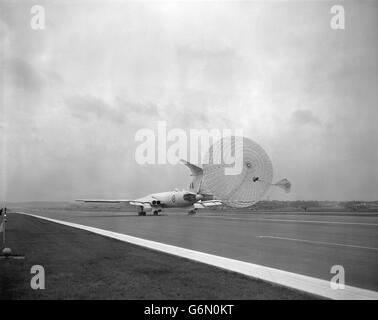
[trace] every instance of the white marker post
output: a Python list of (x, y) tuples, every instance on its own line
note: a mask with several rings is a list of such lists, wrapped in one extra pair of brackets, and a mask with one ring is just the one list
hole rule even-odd
[(3, 208), (4, 215), (2, 221), (2, 222), (0, 226), (0, 232), (4, 233), (3, 234), (3, 246), (5, 249), (6, 239), (6, 225), (5, 227), (6, 221), (6, 210), (7, 209)]
[(6, 247), (6, 232), (7, 214), (6, 216), (7, 209), (5, 206), (3, 209), (4, 214), (2, 223), (0, 225), (0, 233), (3, 232), (3, 248), (0, 254), (0, 259), (6, 258), (17, 259), (24, 259), (25, 257), (21, 255), (16, 255), (12, 254), (12, 250), (11, 249)]
[(7, 218), (6, 211), (6, 207), (4, 207), (3, 211), (4, 213), (3, 220), (0, 226), (0, 232), (3, 232), (3, 242), (2, 257), (9, 257), (13, 254), (12, 253), (11, 249), (6, 247), (6, 226)]
[(7, 223), (6, 218), (6, 209), (4, 209), (3, 225), (3, 246), (5, 249), (6, 241), (6, 221)]

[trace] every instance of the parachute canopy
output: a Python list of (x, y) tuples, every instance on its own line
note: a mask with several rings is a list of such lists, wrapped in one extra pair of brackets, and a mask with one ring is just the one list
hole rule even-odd
[(272, 184), (273, 170), (272, 164), (266, 152), (257, 143), (246, 137), (236, 137), (225, 137), (214, 143), (210, 148), (203, 162), (203, 177), (202, 188), (212, 194), (223, 202), (232, 207), (247, 207), (252, 205), (262, 199)]

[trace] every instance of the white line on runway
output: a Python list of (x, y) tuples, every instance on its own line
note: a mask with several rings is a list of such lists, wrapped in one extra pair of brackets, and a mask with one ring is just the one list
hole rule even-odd
[(298, 220), (284, 219), (262, 218), (238, 218), (234, 217), (214, 216), (210, 216), (198, 215), (195, 217), (204, 218), (215, 218), (228, 220), (232, 220), (253, 221), (262, 221), (283, 222), (287, 222), (304, 223), (331, 224), (352, 225), (359, 225), (374, 226), (378, 226), (378, 223), (371, 223), (349, 222), (330, 221), (312, 220)]
[(26, 213), (22, 212), (18, 213), (27, 215), (68, 226), (84, 230), (137, 245), (185, 258), (235, 272), (266, 281), (313, 294), (326, 297), (332, 299), (340, 299), (345, 300), (350, 299), (354, 300), (359, 299), (367, 299), (378, 300), (378, 292), (349, 286), (347, 286), (343, 289), (335, 290), (330, 288), (330, 281), (315, 278), (277, 269), (210, 254), (202, 252), (148, 240), (106, 230), (64, 221)]
[(310, 243), (326, 245), (339, 246), (356, 248), (360, 249), (377, 250), (378, 250), (378, 248), (361, 246), (355, 245), (342, 244), (329, 242), (316, 241), (300, 239), (290, 238), (281, 237), (271, 236), (256, 236), (259, 238), (266, 238), (273, 239), (284, 240), (293, 241)]

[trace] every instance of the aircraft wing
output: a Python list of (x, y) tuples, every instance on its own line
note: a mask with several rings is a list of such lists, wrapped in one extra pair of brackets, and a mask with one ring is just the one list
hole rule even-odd
[[(210, 207), (221, 206), (226, 205), (224, 206), (229, 206), (230, 202), (235, 202), (235, 201), (235, 200), (231, 201), (225, 200), (207, 200), (205, 201), (199, 201), (193, 204), (194, 207), (198, 209), (202, 209)], [(242, 203), (247, 203), (251, 206), (258, 202), (259, 201), (236, 201), (237, 202)]]
[(75, 201), (79, 202), (90, 203), (110, 203), (108, 204), (115, 203), (119, 203), (119, 204), (123, 203), (132, 205), (137, 206), (143, 206), (146, 204), (151, 204), (149, 205), (155, 204), (155, 199), (151, 197), (142, 197), (144, 198), (132, 199), (83, 199), (76, 199)]
[(208, 200), (206, 201), (199, 201), (193, 204), (193, 206), (197, 209), (202, 209), (210, 207), (219, 206), (221, 206), (225, 204), (220, 200)]
[(76, 199), (75, 201), (79, 202), (90, 203), (129, 203), (134, 200), (123, 200), (125, 199), (120, 200), (102, 199)]

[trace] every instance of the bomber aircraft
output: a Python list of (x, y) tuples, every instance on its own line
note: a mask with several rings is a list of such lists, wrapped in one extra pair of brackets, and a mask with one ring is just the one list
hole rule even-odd
[(221, 200), (216, 200), (213, 195), (205, 192), (202, 188), (203, 169), (182, 159), (181, 162), (191, 170), (192, 181), (190, 184), (189, 190), (185, 190), (179, 191), (178, 189), (171, 191), (151, 194), (137, 199), (112, 199), (108, 200), (96, 199), (77, 199), (78, 202), (91, 203), (110, 203), (128, 204), (138, 207), (138, 215), (145, 216), (147, 212), (151, 212), (155, 215), (157, 215), (165, 208), (187, 208), (189, 214), (195, 214), (197, 210), (209, 207), (220, 206), (224, 204)]

